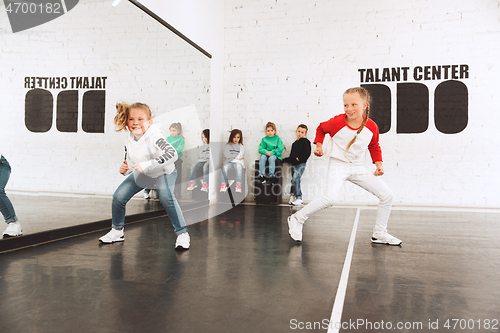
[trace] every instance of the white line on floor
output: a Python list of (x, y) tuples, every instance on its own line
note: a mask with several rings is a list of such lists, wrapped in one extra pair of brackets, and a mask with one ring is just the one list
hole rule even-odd
[(356, 235), (360, 214), (360, 208), (357, 208), (356, 214), (346, 256), (343, 267), (339, 284), (337, 291), (331, 316), (329, 326), (328, 333), (335, 333), (339, 332), (339, 328), (341, 324), (341, 320), (343, 308), (347, 286), (349, 274), (353, 253), (354, 246)]

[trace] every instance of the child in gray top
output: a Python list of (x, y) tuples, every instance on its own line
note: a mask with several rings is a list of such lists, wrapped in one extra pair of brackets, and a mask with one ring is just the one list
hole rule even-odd
[(228, 187), (227, 180), (227, 174), (230, 168), (234, 167), (236, 171), (236, 192), (241, 193), (243, 188), (241, 187), (242, 181), (242, 171), (244, 167), (244, 163), (243, 156), (244, 152), (243, 139), (241, 130), (237, 129), (233, 129), (230, 134), (228, 142), (225, 147), (224, 152), (224, 159), (221, 176), (221, 181), (220, 192), (226, 192)]
[(201, 191), (208, 192), (209, 161), (210, 155), (210, 149), (209, 145), (210, 139), (210, 130), (205, 128), (202, 132), (201, 136), (202, 140), (205, 144), (199, 148), (199, 159), (191, 168), (191, 172), (190, 179), (187, 190), (190, 191), (196, 188), (197, 186), (195, 182), (200, 169), (204, 170), (203, 171), (203, 176), (201, 184), (202, 186)]

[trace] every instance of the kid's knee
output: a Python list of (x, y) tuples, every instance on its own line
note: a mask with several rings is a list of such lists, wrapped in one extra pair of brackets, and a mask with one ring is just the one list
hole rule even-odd
[(116, 191), (113, 195), (113, 197), (112, 204), (115, 205), (117, 204), (122, 205), (126, 204), (127, 202), (126, 198), (118, 192)]
[(337, 196), (329, 195), (324, 195), (321, 197), (322, 203), (325, 207), (329, 207), (333, 205), (337, 202)]
[(390, 204), (392, 203), (394, 194), (392, 190), (388, 188), (385, 191), (381, 192), (380, 196), (379, 197), (381, 203)]

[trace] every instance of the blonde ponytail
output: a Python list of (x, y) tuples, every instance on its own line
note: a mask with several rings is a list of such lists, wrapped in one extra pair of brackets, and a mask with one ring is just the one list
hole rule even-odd
[(358, 93), (362, 99), (364, 99), (368, 104), (365, 110), (365, 117), (363, 122), (356, 134), (356, 135), (347, 146), (346, 151), (350, 150), (349, 149), (356, 140), (357, 137), (363, 129), (365, 126), (369, 117), (370, 111), (370, 106), (371, 98), (368, 92), (365, 88), (359, 87), (354, 87), (356, 88), (351, 88), (347, 89), (344, 93), (344, 95), (354, 93)]
[(124, 130), (126, 127), (128, 119), (128, 111), (130, 107), (128, 104), (122, 103), (117, 103), (116, 106), (117, 112), (114, 119), (115, 129), (118, 132)]

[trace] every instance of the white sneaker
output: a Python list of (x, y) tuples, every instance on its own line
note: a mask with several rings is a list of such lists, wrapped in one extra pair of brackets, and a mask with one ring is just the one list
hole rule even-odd
[(374, 233), (372, 236), (371, 241), (373, 243), (379, 244), (396, 245), (396, 246), (401, 244), (402, 242), (401, 240), (387, 233), (379, 234)]
[(22, 231), (21, 226), (19, 222), (13, 222), (9, 223), (6, 229), (3, 233), (3, 237), (5, 238), (10, 237), (14, 237), (22, 235)]
[(177, 238), (175, 246), (176, 249), (189, 249), (190, 245), (190, 237), (188, 233), (186, 232), (187, 233), (183, 233), (177, 236)]
[(149, 193), (145, 191), (144, 194), (143, 198), (146, 199), (150, 199), (150, 197)]
[(111, 228), (111, 230), (105, 235), (98, 239), (102, 242), (105, 243), (123, 242), (124, 240), (124, 233), (122, 228), (122, 230), (118, 230), (113, 228)]
[(288, 217), (289, 233), (292, 239), (293, 239), (298, 242), (302, 241), (302, 233), (303, 223), (300, 223), (296, 218), (294, 213), (293, 215), (292, 215)]
[(289, 202), (290, 205), (292, 205), (295, 200), (295, 196), (294, 195), (290, 195)]
[(296, 206), (300, 206), (303, 205), (303, 200), (301, 199), (296, 199), (296, 200), (292, 202), (292, 205)]

